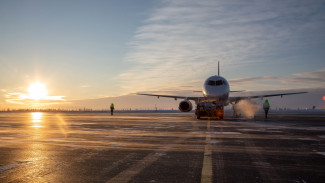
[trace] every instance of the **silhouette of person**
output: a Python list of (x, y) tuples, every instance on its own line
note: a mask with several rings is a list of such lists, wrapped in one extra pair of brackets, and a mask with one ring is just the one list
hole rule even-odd
[(265, 118), (267, 118), (268, 112), (270, 108), (270, 104), (269, 104), (268, 100), (265, 100), (264, 105), (263, 103), (263, 108), (265, 112)]
[(112, 116), (113, 114), (114, 108), (114, 104), (112, 102), (110, 106), (111, 114)]

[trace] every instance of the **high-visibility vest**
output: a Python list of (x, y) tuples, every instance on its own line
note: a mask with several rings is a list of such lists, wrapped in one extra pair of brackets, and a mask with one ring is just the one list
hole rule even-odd
[(110, 108), (114, 109), (114, 104), (111, 104)]
[(264, 104), (263, 103), (263, 107), (266, 111), (267, 110), (270, 108), (270, 105), (266, 100)]

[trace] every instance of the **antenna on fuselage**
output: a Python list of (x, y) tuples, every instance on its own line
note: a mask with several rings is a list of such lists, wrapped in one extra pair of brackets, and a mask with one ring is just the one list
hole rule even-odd
[(219, 62), (218, 60), (218, 76), (220, 76), (220, 75)]

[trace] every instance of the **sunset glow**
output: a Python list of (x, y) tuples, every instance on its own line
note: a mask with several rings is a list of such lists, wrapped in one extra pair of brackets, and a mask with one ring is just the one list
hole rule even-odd
[(46, 86), (42, 84), (37, 82), (38, 83), (35, 83), (31, 84), (28, 90), (30, 98), (32, 99), (39, 100), (37, 99), (42, 99), (47, 97), (47, 91), (45, 87)]

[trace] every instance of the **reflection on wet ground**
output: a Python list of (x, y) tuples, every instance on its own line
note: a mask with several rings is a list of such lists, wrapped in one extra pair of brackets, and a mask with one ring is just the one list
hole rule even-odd
[(32, 126), (36, 128), (42, 127), (41, 122), (42, 124), (42, 117), (43, 113), (41, 112), (33, 112), (31, 113), (32, 121), (33, 125)]
[(167, 114), (151, 113), (119, 113), (113, 116), (103, 113), (48, 113), (36, 112), (28, 113), (0, 113), (0, 182), (305, 182), (323, 182), (325, 178), (325, 116), (321, 114), (313, 117), (300, 115), (299, 118), (291, 115), (272, 116), (267, 120), (257, 116), (254, 120), (228, 118), (222, 121), (210, 120), (196, 120), (192, 114), (180, 113)]

